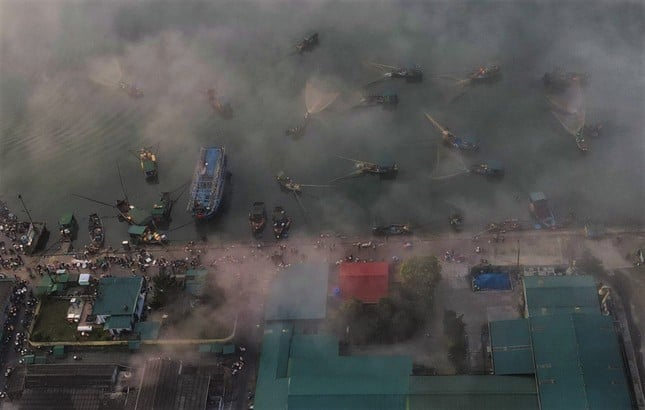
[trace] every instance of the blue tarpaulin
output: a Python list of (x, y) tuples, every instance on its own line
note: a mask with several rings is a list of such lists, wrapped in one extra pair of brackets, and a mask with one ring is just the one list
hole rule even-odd
[(488, 290), (510, 290), (512, 287), (509, 274), (504, 272), (491, 272), (489, 273), (484, 273), (480, 274), (473, 280), (472, 285), (474, 291)]

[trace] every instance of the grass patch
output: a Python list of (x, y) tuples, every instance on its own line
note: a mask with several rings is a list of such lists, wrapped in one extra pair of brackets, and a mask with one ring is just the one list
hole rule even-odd
[(109, 333), (100, 328), (92, 331), (89, 337), (80, 338), (80, 334), (77, 330), (77, 324), (68, 322), (66, 318), (69, 305), (69, 300), (48, 298), (42, 300), (37, 319), (30, 339), (35, 342), (65, 342), (88, 341), (111, 340)]

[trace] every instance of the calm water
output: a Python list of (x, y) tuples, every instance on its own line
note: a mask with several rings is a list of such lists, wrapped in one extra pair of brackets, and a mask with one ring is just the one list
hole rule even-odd
[[(127, 228), (117, 222), (112, 209), (72, 196), (76, 193), (110, 203), (123, 195), (117, 171), (118, 162), (131, 203), (149, 208), (162, 190), (174, 190), (190, 180), (200, 146), (225, 145), (233, 181), (228, 210), (205, 227), (196, 227), (185, 210), (187, 197), (185, 193), (174, 207), (170, 238), (178, 240), (194, 239), (202, 229), (213, 239), (249, 238), (247, 215), (252, 201), (265, 200), (269, 209), (282, 204), (294, 218), (293, 233), (329, 231), (367, 234), (372, 222), (411, 223), (420, 231), (445, 230), (451, 206), (463, 209), (468, 227), (475, 231), (489, 221), (511, 217), (528, 219), (527, 192), (541, 190), (549, 196), (558, 217), (571, 212), (604, 224), (642, 224), (644, 152), (643, 147), (643, 6), (611, 3), (550, 5), (493, 3), (487, 5), (439, 3), (313, 3), (306, 7), (269, 2), (223, 4), (150, 2), (134, 5), (69, 2), (55, 5), (36, 3), (3, 5), (0, 86), (0, 194), (17, 211), (17, 194), (22, 193), (34, 217), (55, 226), (59, 214), (72, 210), (81, 223), (80, 244), (86, 241), (87, 214), (97, 211), (106, 218), (108, 242), (115, 244), (125, 239)], [(350, 92), (379, 75), (364, 65), (365, 60), (395, 65), (421, 64), (427, 77), (421, 85), (393, 81), (371, 88), (375, 91), (397, 91), (400, 102), (395, 112), (375, 108), (347, 111), (339, 104), (315, 116), (306, 136), (297, 142), (284, 135), (284, 129), (297, 125), (306, 111), (303, 92), (306, 81), (314, 76), (338, 91)], [(539, 80), (543, 73), (556, 67), (592, 73), (586, 92), (587, 122), (604, 122), (607, 133), (590, 141), (591, 152), (581, 155), (547, 108)], [(466, 165), (486, 158), (503, 161), (507, 176), (497, 183), (469, 174), (435, 182), (430, 177), (436, 158), (436, 132), (423, 116), (425, 110), (458, 135), (477, 135), (481, 142), (481, 151), (463, 156)], [(273, 177), (280, 169), (303, 184), (321, 184), (352, 171), (352, 165), (336, 155), (369, 160), (393, 157), (402, 169), (394, 182), (365, 177), (340, 183), (336, 188), (306, 188), (302, 200), (311, 219), (308, 226), (294, 198), (280, 191)], [(491, 62), (502, 64), (503, 78), (496, 84), (472, 88), (456, 102), (447, 103), (454, 90), (450, 81), (429, 79), (432, 73), (464, 76), (472, 67)], [(130, 149), (158, 144), (159, 180), (157, 185), (147, 184)], [(218, 117), (209, 106), (204, 89), (215, 86), (230, 98), (236, 115), (231, 121)], [(321, 47), (303, 56), (286, 56), (290, 45), (312, 30), (320, 32)], [(146, 97), (135, 101), (114, 87), (121, 77), (142, 87)]]

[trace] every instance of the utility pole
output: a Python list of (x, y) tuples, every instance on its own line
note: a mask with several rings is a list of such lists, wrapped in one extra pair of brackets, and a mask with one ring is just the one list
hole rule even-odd
[(519, 275), (520, 267), (520, 241), (521, 240), (517, 239), (517, 269)]

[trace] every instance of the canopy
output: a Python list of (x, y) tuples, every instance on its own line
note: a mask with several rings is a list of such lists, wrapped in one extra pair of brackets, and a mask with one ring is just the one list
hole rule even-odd
[(128, 230), (128, 234), (137, 236), (141, 236), (145, 233), (146, 227), (147, 226), (131, 225)]
[(59, 225), (62, 226), (67, 226), (71, 225), (74, 219), (74, 217), (73, 213), (69, 212), (62, 215), (59, 219)]

